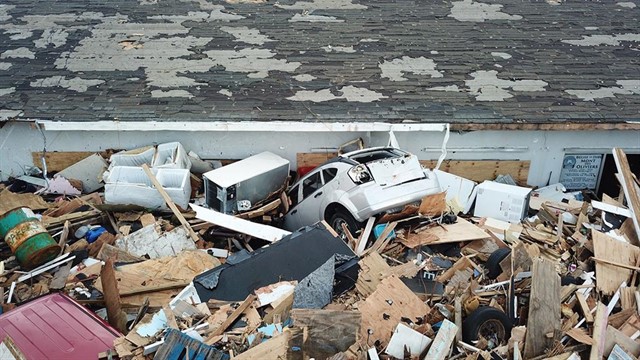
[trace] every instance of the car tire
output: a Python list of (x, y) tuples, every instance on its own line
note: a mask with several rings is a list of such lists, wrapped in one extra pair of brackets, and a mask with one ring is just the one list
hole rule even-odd
[(489, 306), (480, 306), (465, 318), (462, 324), (462, 335), (463, 341), (469, 344), (473, 344), (481, 336), (487, 339), (492, 339), (496, 341), (496, 345), (503, 344), (507, 342), (511, 334), (511, 323), (507, 315), (500, 310)]
[(500, 262), (508, 256), (511, 251), (509, 248), (500, 248), (492, 253), (486, 261), (485, 266), (488, 271), (487, 275), (489, 279), (495, 279), (502, 273), (502, 269), (500, 266)]
[(345, 241), (346, 239), (342, 231), (341, 223), (345, 223), (353, 237), (357, 237), (356, 232), (361, 228), (361, 224), (357, 221), (355, 219), (351, 214), (344, 210), (338, 210), (330, 216), (329, 220), (329, 224)]

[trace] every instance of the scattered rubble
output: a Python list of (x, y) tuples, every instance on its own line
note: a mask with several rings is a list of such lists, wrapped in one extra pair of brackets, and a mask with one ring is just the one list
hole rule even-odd
[[(340, 223), (337, 230), (324, 221), (283, 231), (284, 216), (292, 209), (287, 187), (294, 183), (288, 161), (268, 152), (229, 165), (203, 160), (176, 142), (132, 150), (91, 156), (55, 174), (30, 174), (0, 184), (0, 234), (5, 241), (0, 245), (1, 359), (59, 357), (78, 359), (288, 359), (632, 359), (640, 356), (640, 279), (640, 188), (622, 150), (613, 148), (621, 189), (617, 199), (604, 194), (601, 200), (566, 192), (561, 183), (535, 189), (519, 185), (508, 173), (480, 183), (438, 170), (433, 171), (441, 189), (392, 212), (372, 216), (362, 223)], [(55, 344), (66, 343), (71, 350), (63, 355)]]

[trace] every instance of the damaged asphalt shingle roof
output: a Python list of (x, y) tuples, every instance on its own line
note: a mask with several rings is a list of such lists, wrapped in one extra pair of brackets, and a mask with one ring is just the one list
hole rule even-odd
[(523, 1), (509, 0), (478, 2), (474, 0), (446, 1), (281, 0), (277, 2), (262, 0), (160, 0), (60, 1), (4, 0), (0, 6), (0, 119), (10, 117), (76, 121), (114, 120), (205, 121), (224, 120), (389, 121), (415, 120), (425, 122), (504, 123), (519, 122), (542, 123), (568, 120), (576, 122), (620, 122), (640, 120), (640, 5), (639, 1)]

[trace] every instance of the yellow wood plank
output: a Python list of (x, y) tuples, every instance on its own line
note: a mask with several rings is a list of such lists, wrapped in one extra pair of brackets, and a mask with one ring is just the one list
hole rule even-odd
[[(487, 180), (494, 180), (499, 175), (501, 175), (510, 174), (519, 185), (526, 185), (531, 161), (507, 160), (500, 161), (496, 160), (445, 160), (441, 165), (440, 170), (454, 174), (477, 182), (481, 182)], [(420, 162), (422, 165), (431, 169), (435, 168), (438, 160), (421, 160)]]
[[(57, 172), (62, 170), (94, 154), (94, 152), (47, 152), (45, 158), (46, 163), (48, 172)], [(42, 155), (42, 152), (32, 152), (32, 156), (33, 164), (38, 167), (42, 169), (42, 163), (41, 159)]]
[(297, 153), (296, 158), (298, 168), (305, 167), (316, 167), (329, 160), (338, 156), (337, 152), (326, 152), (324, 153)]

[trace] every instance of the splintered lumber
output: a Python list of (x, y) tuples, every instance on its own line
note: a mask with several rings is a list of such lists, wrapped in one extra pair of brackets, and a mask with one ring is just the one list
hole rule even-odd
[(357, 311), (349, 311), (314, 309), (295, 309), (290, 313), (293, 320), (293, 325), (298, 328), (307, 328), (303, 342), (303, 358), (326, 359), (340, 352), (348, 350), (357, 340), (357, 336), (361, 320), (361, 314)]
[(594, 319), (585, 297), (585, 295), (581, 292), (576, 292), (576, 296), (583, 314), (587, 323), (593, 323)]
[(382, 274), (390, 270), (390, 266), (386, 262), (377, 252), (372, 252), (360, 260), (359, 263), (360, 268), (357, 281), (355, 286), (358, 292), (365, 298), (375, 291), (382, 279)]
[(446, 197), (446, 193), (444, 190), (443, 192), (429, 195), (425, 196), (422, 200), (418, 211), (420, 215), (425, 216), (439, 216), (447, 210)]
[(427, 229), (417, 234), (427, 233), (422, 236), (435, 236), (437, 240), (425, 242), (430, 245), (449, 243), (468, 241), (488, 238), (490, 237), (484, 230), (464, 219), (458, 218), (457, 222), (453, 224), (447, 224)]
[(635, 229), (637, 234), (640, 235), (640, 195), (638, 189), (638, 185), (635, 183), (633, 174), (631, 171), (626, 154), (621, 148), (613, 148), (613, 156), (619, 173), (622, 179), (621, 184), (630, 209), (632, 213), (632, 217)]
[(282, 203), (282, 199), (278, 198), (256, 209), (243, 213), (237, 215), (237, 217), (245, 219), (251, 219), (268, 213), (278, 208)]
[(416, 322), (424, 317), (429, 311), (429, 307), (423, 302), (403, 283), (395, 276), (391, 276), (382, 280), (375, 291), (363, 301), (357, 302), (357, 307), (362, 315), (362, 323), (360, 329), (359, 343), (366, 348), (373, 346), (378, 340), (380, 347), (385, 347), (388, 343), (395, 328), (402, 318), (407, 318), (414, 322)]
[(550, 261), (542, 258), (538, 258), (533, 261), (532, 272), (532, 279), (527, 328), (525, 341), (524, 358), (532, 358), (545, 353), (545, 349), (550, 349), (554, 343), (554, 337), (560, 334), (561, 324), (561, 304), (560, 295), (561, 285), (560, 278), (555, 269), (554, 264)]
[(603, 358), (604, 352), (605, 340), (607, 325), (607, 307), (603, 303), (599, 302), (598, 303), (595, 316), (593, 332), (592, 334), (593, 340), (593, 346), (592, 344), (589, 360), (599, 360)]
[(448, 356), (451, 345), (455, 339), (457, 334), (458, 328), (455, 324), (450, 321), (445, 319), (442, 324), (435, 337), (431, 346), (425, 358), (425, 359), (436, 360), (444, 360)]
[(378, 237), (372, 246), (362, 254), (365, 255), (374, 251), (381, 251), (386, 245), (390, 241), (389, 236), (394, 229), (397, 225), (397, 222), (393, 222), (386, 225), (382, 233)]
[(110, 258), (106, 260), (106, 262), (101, 271), (101, 278), (102, 290), (107, 311), (107, 317), (109, 324), (123, 333), (126, 331), (126, 321), (127, 323), (126, 314), (121, 310), (120, 296), (118, 290), (118, 282), (117, 282), (114, 270), (114, 261)]
[(630, 269), (626, 269), (618, 265), (634, 266), (640, 255), (640, 248), (617, 240), (605, 234), (592, 229), (593, 246), (595, 258), (599, 260), (596, 261), (596, 287), (606, 295), (611, 295), (617, 290), (622, 282), (628, 282), (634, 271)]
[(158, 191), (174, 214), (185, 228), (194, 242), (198, 242), (199, 238), (197, 234), (191, 227), (168, 194), (166, 192), (160, 183), (155, 176), (151, 171), (147, 164), (143, 164), (142, 167), (148, 177), (156, 189)]
[(212, 332), (206, 340), (205, 343), (211, 345), (213, 344), (213, 340), (216, 336), (221, 335), (236, 319), (258, 298), (254, 294), (250, 294), (228, 317), (217, 329)]

